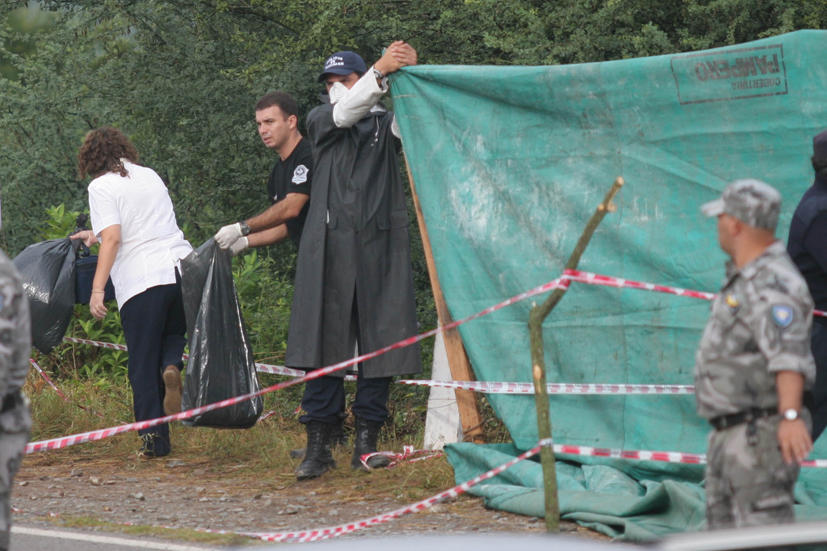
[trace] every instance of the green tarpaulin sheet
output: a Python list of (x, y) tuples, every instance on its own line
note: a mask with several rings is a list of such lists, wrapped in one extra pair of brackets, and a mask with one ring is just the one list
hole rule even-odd
[[(605, 218), (581, 261), (581, 269), (608, 275), (716, 292), (723, 278), (725, 257), (718, 247), (715, 221), (700, 216), (700, 204), (718, 197), (727, 182), (740, 177), (757, 177), (777, 187), (785, 198), (778, 235), (786, 241), (791, 214), (812, 179), (812, 137), (827, 126), (827, 31), (802, 31), (751, 43), (703, 52), (570, 66), (526, 67), (421, 66), (403, 70), (393, 82), (393, 99), (411, 172), (420, 198), (441, 286), (454, 319), (459, 319), (558, 276), (592, 212), (619, 174), (627, 181), (616, 201), (619, 209)], [(588, 383), (691, 384), (695, 351), (710, 308), (706, 301), (646, 292), (573, 284), (544, 327), (549, 382)], [(707, 427), (696, 415), (693, 395), (643, 396), (553, 396), (550, 400), (555, 442), (614, 448), (704, 453)], [(633, 507), (626, 498), (613, 507), (603, 493), (565, 497), (569, 512), (609, 533), (631, 539), (695, 526), (703, 515), (686, 500), (701, 500), (698, 487), (679, 486), (700, 481), (698, 467), (660, 463), (581, 460), (583, 464), (606, 464), (620, 469), (645, 492)], [(460, 333), (479, 380), (531, 382), (528, 324), (529, 302), (523, 302), (460, 327)], [(507, 426), (518, 451), (532, 448), (538, 440), (533, 396), (488, 395), (493, 408)], [(801, 476), (802, 494), (827, 507), (827, 471), (810, 469)], [(459, 481), (470, 475), (471, 454), (461, 445), (451, 452)], [(667, 502), (691, 511), (684, 522), (675, 522), (676, 512), (648, 514)], [(827, 458), (827, 440), (817, 444), (814, 456)]]

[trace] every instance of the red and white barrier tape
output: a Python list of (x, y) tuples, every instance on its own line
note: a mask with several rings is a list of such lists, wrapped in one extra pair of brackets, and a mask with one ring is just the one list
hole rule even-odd
[(243, 534), (266, 541), (285, 542), (306, 542), (322, 540), (346, 534), (378, 524), (384, 523), (404, 515), (424, 510), (445, 500), (454, 498), (466, 492), (472, 487), (501, 473), (520, 462), (539, 453), (543, 446), (551, 444), (551, 440), (542, 441), (535, 447), (505, 463), (483, 474), (436, 495), (399, 509), (366, 519), (333, 527), (312, 530), (293, 532), (259, 533), (249, 533)]
[(427, 450), (417, 450), (412, 446), (406, 446), (403, 446), (403, 452), (399, 453), (387, 451), (382, 451), (365, 454), (360, 457), (363, 466), (370, 469), (370, 467), (367, 462), (370, 458), (377, 456), (384, 456), (391, 459), (391, 463), (384, 468), (391, 468), (401, 463), (410, 463), (433, 458), (440, 457), (444, 455), (441, 451)]
[[(322, 540), (342, 535), (387, 522), (404, 515), (424, 510), (445, 500), (455, 498), (464, 493), (477, 484), (494, 477), (520, 462), (539, 453), (542, 447), (551, 444), (551, 439), (542, 441), (535, 447), (501, 465), (490, 470), (472, 479), (431, 497), (393, 511), (365, 519), (332, 527), (301, 531), (268, 533), (224, 530), (196, 529), (196, 531), (217, 534), (235, 534), (268, 541), (301, 543)], [(14, 513), (22, 513), (21, 509), (11, 508)], [(48, 513), (49, 516), (58, 517), (53, 513)], [(172, 526), (163, 528), (178, 529)]]
[[(447, 499), (455, 498), (482, 482), (498, 475), (514, 465), (539, 453), (542, 447), (551, 445), (555, 454), (601, 457), (633, 460), (652, 461), (701, 465), (706, 463), (706, 454), (693, 454), (677, 452), (664, 452), (640, 450), (622, 450), (560, 444), (552, 444), (550, 439), (541, 441), (538, 445), (513, 459), (474, 478), (436, 495), (393, 511), (354, 522), (331, 527), (300, 531), (270, 533), (226, 530), (196, 529), (198, 531), (219, 534), (235, 534), (268, 541), (301, 543), (322, 540), (350, 533), (379, 524), (385, 523), (406, 514), (422, 511)], [(827, 460), (813, 460), (801, 462), (802, 467), (827, 467)], [(415, 451), (407, 450), (398, 456), (410, 455), (424, 451)], [(21, 513), (19, 509), (14, 508), (12, 512)], [(389, 452), (381, 452), (385, 456)]]
[(57, 393), (65, 402), (74, 404), (78, 407), (99, 417), (106, 418), (102, 414), (84, 406), (73, 402), (61, 392), (57, 386), (52, 381), (42, 368), (32, 359), (30, 358), (30, 363), (44, 379)]
[(30, 363), (42, 377), (57, 393), (65, 402), (72, 403), (59, 389), (52, 381), (42, 368), (32, 359), (29, 359)]
[(294, 379), (276, 384), (261, 390), (168, 416), (109, 428), (32, 443), (27, 446), (26, 453), (63, 448), (77, 444), (104, 439), (117, 434), (149, 428), (166, 423), (191, 418), (218, 409), (229, 406), (278, 390), (333, 373), (396, 349), (406, 347), (444, 331), (449, 330), (528, 298), (559, 288), (567, 289), (569, 285), (568, 281), (557, 279), (551, 281), (464, 318), (415, 336), (411, 337), (369, 353), (329, 366), (314, 370)]
[[(547, 388), (549, 394), (606, 395), (639, 395), (694, 394), (694, 385), (647, 385), (625, 384), (582, 384), (548, 383)], [(482, 393), (497, 394), (534, 394), (534, 385), (530, 383), (498, 382), (464, 381), (404, 380), (400, 380), (396, 383), (417, 386), (425, 386), (469, 390)]]
[[(619, 288), (629, 288), (670, 294), (678, 296), (684, 296), (706, 300), (713, 300), (717, 295), (713, 293), (685, 289), (676, 287), (659, 285), (646, 282), (642, 282), (576, 270), (567, 270), (564, 271), (562, 278), (571, 281), (588, 284), (614, 287)], [(827, 312), (819, 310), (814, 310), (814, 316), (827, 317)]]
[[(282, 366), (260, 363), (256, 362), (255, 365), (258, 372), (293, 377), (300, 377), (305, 375), (306, 371), (289, 368)], [(112, 343), (72, 337), (64, 337), (64, 341), (68, 342), (93, 346), (123, 351), (128, 351), (128, 347), (123, 344)], [(352, 375), (347, 375), (344, 379), (354, 381), (356, 377)], [(185, 361), (189, 359), (189, 355), (185, 354), (181, 357)]]

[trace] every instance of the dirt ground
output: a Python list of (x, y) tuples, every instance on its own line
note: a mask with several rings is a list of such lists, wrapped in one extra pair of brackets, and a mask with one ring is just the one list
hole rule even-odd
[[(349, 465), (339, 465), (341, 473), (298, 484), (292, 474), (294, 464), (286, 459), (265, 476), (242, 465), (187, 461), (186, 456), (151, 460), (83, 458), (66, 455), (58, 459), (34, 454), (26, 458), (13, 487), (14, 523), (35, 526), (47, 524), (115, 530), (126, 523), (152, 528), (143, 531), (171, 539), (194, 540), (192, 529), (226, 530), (236, 532), (262, 532), (293, 531), (340, 525), (391, 511), (448, 488), (421, 488), (429, 469), (450, 469), (445, 459), (440, 458), (402, 466), (384, 472), (366, 473), (349, 472)], [(539, 533), (546, 529), (543, 520), (485, 509), (482, 498), (465, 495), (452, 501), (341, 537), (371, 537), (395, 534), (508, 532)], [(607, 539), (603, 536), (570, 522), (563, 522), (562, 531), (570, 535)], [(256, 545), (256, 540), (244, 537), (214, 536), (212, 542)], [(412, 480), (418, 485), (415, 492), (409, 485)], [(166, 526), (175, 530), (155, 530)]]

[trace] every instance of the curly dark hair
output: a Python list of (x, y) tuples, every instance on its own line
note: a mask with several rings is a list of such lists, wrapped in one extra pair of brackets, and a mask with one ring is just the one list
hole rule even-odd
[(78, 168), (81, 179), (88, 174), (95, 178), (109, 172), (114, 172), (125, 178), (128, 174), (121, 160), (125, 159), (136, 164), (138, 160), (138, 153), (128, 137), (119, 130), (111, 127), (103, 127), (91, 131), (87, 134), (78, 154)]
[(819, 174), (823, 174), (827, 175), (827, 156), (816, 156), (814, 155), (811, 159), (813, 168), (815, 172)]

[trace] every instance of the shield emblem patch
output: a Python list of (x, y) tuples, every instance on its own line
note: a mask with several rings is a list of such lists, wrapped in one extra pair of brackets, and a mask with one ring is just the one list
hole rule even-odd
[(772, 307), (772, 317), (774, 322), (778, 327), (783, 329), (789, 326), (793, 320), (793, 311), (791, 307), (784, 305), (776, 305)]

